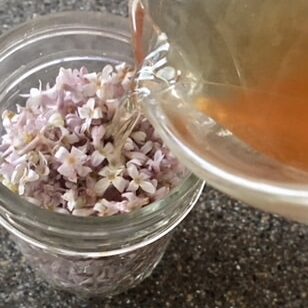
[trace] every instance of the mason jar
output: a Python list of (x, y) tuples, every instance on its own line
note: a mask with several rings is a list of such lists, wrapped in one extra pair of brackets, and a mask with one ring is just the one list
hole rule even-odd
[[(203, 188), (203, 182), (192, 174), (187, 174), (167, 197), (131, 213), (109, 217), (78, 217), (50, 212), (27, 202), (0, 184), (0, 224), (10, 232), (22, 253), (38, 274), (55, 287), (81, 295), (88, 296), (98, 295), (103, 296), (116, 294), (134, 286), (150, 274), (163, 256), (172, 234), (172, 230), (181, 222), (194, 206)], [(123, 62), (133, 64), (133, 54), (130, 41), (129, 23), (126, 19), (112, 15), (92, 12), (67, 12), (35, 19), (7, 33), (0, 38), (0, 111), (6, 109), (15, 110), (17, 104), (23, 104), (20, 94), (28, 93), (31, 87), (38, 87), (39, 80), (44, 84), (56, 78), (60, 67), (69, 68), (78, 68), (85, 65), (90, 71), (97, 71), (107, 64), (117, 64)]]

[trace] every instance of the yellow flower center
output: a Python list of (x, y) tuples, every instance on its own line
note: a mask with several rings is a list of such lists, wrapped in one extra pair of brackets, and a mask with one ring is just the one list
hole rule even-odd
[(75, 157), (71, 156), (69, 156), (68, 159), (68, 163), (71, 165), (75, 165), (76, 164), (76, 160)]
[(27, 133), (24, 135), (24, 140), (25, 144), (29, 144), (34, 138), (35, 137), (31, 134)]

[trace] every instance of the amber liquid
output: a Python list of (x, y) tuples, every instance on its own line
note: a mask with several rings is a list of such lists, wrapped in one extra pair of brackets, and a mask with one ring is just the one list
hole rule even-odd
[[(285, 164), (308, 171), (308, 40), (305, 32), (307, 28), (305, 19), (296, 18), (294, 28), (285, 25), (289, 17), (289, 10), (282, 6), (275, 17), (276, 24), (272, 23), (271, 14), (266, 14), (267, 10), (262, 11), (259, 16), (263, 18), (258, 25), (251, 27), (251, 35), (255, 35), (254, 41), (249, 41), (252, 47), (243, 49), (243, 58), (238, 58), (242, 65), (249, 72), (249, 76), (256, 80), (255, 84), (250, 83), (248, 88), (241, 84), (232, 87), (232, 75), (226, 83), (221, 82), (222, 91), (227, 94), (217, 96), (208, 94), (206, 89), (196, 101), (188, 103), (194, 105), (197, 109), (213, 119), (239, 139), (256, 150)], [(201, 9), (206, 3), (199, 0), (198, 4), (188, 2), (182, 11), (187, 15), (191, 14), (194, 18), (181, 18), (181, 23), (189, 20), (178, 32), (174, 30), (175, 36), (170, 38), (176, 42), (177, 37), (182, 36), (179, 44), (186, 39), (196, 35), (195, 44), (182, 44), (182, 47), (190, 46), (187, 54), (188, 60), (199, 61), (199, 67), (195, 65), (195, 70), (201, 72), (207, 69), (208, 61), (202, 61), (200, 49), (207, 49), (208, 43), (204, 40), (200, 25), (206, 21)], [(145, 53), (142, 49), (142, 40), (144, 36), (144, 24), (145, 17), (141, 0), (132, 11), (135, 24), (133, 40), (135, 45), (136, 62), (141, 63)], [(185, 128), (187, 124), (182, 121), (175, 123), (183, 137), (193, 140), (193, 136), (183, 136), (191, 133)], [(156, 18), (166, 29), (172, 28), (167, 17), (161, 20), (158, 12)], [(276, 33), (280, 33), (281, 45), (272, 44)], [(160, 13), (167, 12), (168, 2), (159, 1), (166, 7)], [(294, 13), (301, 17), (300, 8), (294, 8)], [(174, 13), (177, 8), (173, 6), (169, 11)], [(228, 46), (222, 46), (221, 50), (227, 50)], [(153, 7), (153, 13), (156, 2), (152, 1)], [(227, 66), (223, 64), (221, 72)], [(216, 64), (222, 63), (219, 58)], [(222, 55), (221, 59), (227, 58)], [(181, 120), (186, 118), (180, 116)], [(180, 23), (175, 26), (180, 27)], [(205, 78), (204, 83), (208, 82)]]
[(308, 170), (308, 70), (303, 70), (303, 60), (308, 64), (308, 59), (302, 59), (298, 59), (298, 65), (294, 73), (283, 79), (271, 86), (265, 85), (256, 90), (238, 89), (228, 97), (217, 100), (213, 98), (200, 98), (196, 103), (198, 109), (215, 120), (243, 141), (258, 151), (291, 166), (304, 170)]

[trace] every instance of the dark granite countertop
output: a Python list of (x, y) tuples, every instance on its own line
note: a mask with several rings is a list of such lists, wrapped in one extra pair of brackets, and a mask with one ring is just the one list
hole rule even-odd
[[(114, 298), (103, 300), (99, 299), (83, 300), (68, 294), (51, 289), (46, 283), (35, 278), (33, 272), (25, 263), (23, 258), (16, 249), (7, 232), (0, 227), (0, 307), (21, 308), (68, 307), (148, 307), (213, 307), (246, 307), (263, 308), (270, 307), (291, 308), (308, 307), (308, 227), (286, 221), (271, 215), (254, 210), (208, 187), (193, 211), (177, 229), (165, 256), (151, 277), (147, 279), (138, 287)], [(0, 31), (4, 32), (12, 26), (34, 16), (62, 10), (104, 10), (123, 15), (127, 15), (127, 1), (115, 0), (41, 0), (34, 1), (23, 0), (0, 0)]]

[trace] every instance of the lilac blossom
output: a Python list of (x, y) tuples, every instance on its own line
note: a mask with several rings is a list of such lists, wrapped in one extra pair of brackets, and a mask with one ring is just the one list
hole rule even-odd
[(109, 216), (120, 213), (127, 212), (127, 202), (125, 201), (117, 202), (113, 201), (109, 201), (105, 199), (101, 199), (94, 205), (93, 210), (97, 212), (99, 216)]
[(153, 158), (154, 159), (149, 159), (146, 164), (147, 166), (148, 164), (149, 169), (155, 171), (156, 173), (160, 172), (160, 167), (161, 163), (165, 156), (162, 152), (161, 150), (157, 150), (154, 155)]
[(86, 104), (81, 107), (78, 108), (79, 117), (84, 120), (85, 120), (85, 123), (83, 125), (83, 131), (87, 130), (91, 126), (92, 120), (97, 119), (101, 119), (103, 116), (102, 110), (98, 107), (95, 107), (95, 100), (94, 98), (90, 98), (86, 103)]
[(72, 189), (69, 190), (64, 193), (62, 197), (66, 202), (67, 200), (67, 206), (68, 210), (72, 212), (74, 209), (78, 209), (83, 208), (85, 204), (84, 199), (83, 199), (80, 197), (78, 197), (76, 191)]
[(15, 169), (12, 174), (11, 181), (12, 185), (18, 185), (18, 193), (23, 196), (25, 189), (25, 185), (28, 183), (34, 182), (38, 180), (39, 180), (39, 176), (36, 172), (29, 168), (26, 164), (22, 163), (22, 164), (17, 165)]
[(95, 126), (92, 128), (91, 135), (93, 141), (93, 145), (95, 149), (99, 148), (101, 146), (101, 142), (105, 133), (105, 129), (103, 125), (99, 125), (101, 126)]
[[(107, 64), (100, 73), (89, 72), (83, 67), (79, 70), (61, 68), (54, 85), (47, 84), (45, 89), (39, 80), (39, 88), (31, 88), (29, 94), (21, 95), (25, 100), (24, 105), (16, 105), (16, 110), (4, 110), (2, 114), (3, 133), (0, 144), (0, 181), (9, 189), (37, 206), (62, 214), (80, 216), (107, 216), (127, 213), (146, 206), (152, 202), (162, 199), (177, 185), (184, 174), (184, 169), (166, 147), (148, 120), (142, 114), (121, 150), (117, 148), (116, 132), (111, 135), (109, 128), (117, 119), (115, 115), (123, 100), (123, 96), (132, 89), (134, 71), (124, 63), (114, 67)], [(116, 155), (120, 155), (120, 159), (115, 159)]]
[(94, 167), (96, 167), (106, 160), (107, 159), (111, 158), (114, 151), (114, 145), (113, 147), (112, 143), (109, 142), (104, 146), (102, 146), (100, 147), (92, 153), (91, 158), (91, 162)]
[(87, 158), (88, 159), (87, 155), (75, 147), (72, 147), (71, 151), (69, 152), (66, 148), (62, 147), (61, 146), (55, 154), (55, 157), (58, 161), (62, 163), (58, 169), (57, 170), (60, 174), (68, 178), (68, 180), (69, 180), (73, 182), (77, 182), (77, 175), (84, 177), (88, 175), (91, 172), (91, 168), (82, 165), (86, 162)]
[(118, 168), (106, 166), (98, 173), (100, 175), (104, 177), (98, 181), (95, 186), (95, 190), (98, 195), (101, 197), (110, 186), (114, 186), (118, 191), (122, 193), (125, 189), (127, 185), (128, 181), (124, 179), (123, 174), (123, 167), (116, 167)]
[(142, 171), (142, 170), (139, 172), (136, 166), (137, 165), (132, 164), (127, 167), (127, 172), (131, 179), (127, 189), (129, 191), (136, 191), (140, 188), (144, 191), (150, 194), (154, 194), (156, 190), (155, 186), (153, 185), (149, 179), (149, 176), (143, 172)]

